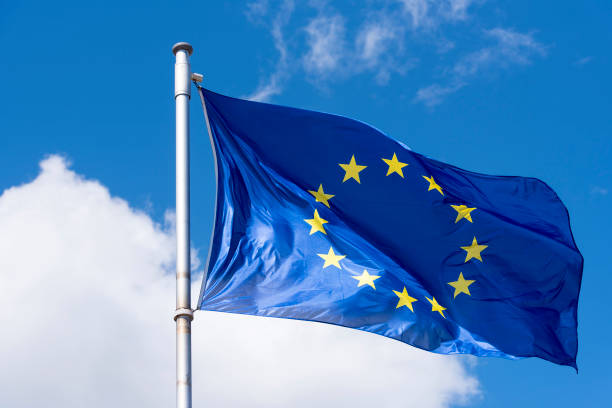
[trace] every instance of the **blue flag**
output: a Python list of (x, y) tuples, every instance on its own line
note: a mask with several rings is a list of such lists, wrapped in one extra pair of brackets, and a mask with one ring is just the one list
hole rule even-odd
[(536, 356), (556, 363), (576, 367), (577, 339), (577, 308), (583, 261), (572, 237), (567, 210), (553, 190), (534, 178), (489, 176), (471, 172), (419, 155), (369, 125), (339, 116), (236, 99), (201, 89), (216, 158), (217, 190), (215, 222), (207, 269), (198, 304), (204, 310), (318, 321), (380, 334), (440, 354), (462, 353), (513, 358)]

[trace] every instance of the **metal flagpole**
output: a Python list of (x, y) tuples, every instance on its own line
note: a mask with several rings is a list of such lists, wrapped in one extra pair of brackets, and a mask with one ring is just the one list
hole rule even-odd
[(191, 308), (190, 255), (189, 192), (189, 106), (191, 83), (191, 75), (189, 58), (193, 50), (191, 45), (183, 41), (174, 45), (172, 50), (176, 58), (175, 69), (176, 136), (176, 235), (177, 243), (176, 276), (176, 309), (174, 317), (176, 324), (176, 408), (192, 408), (191, 346), (191, 322), (193, 318), (193, 312)]

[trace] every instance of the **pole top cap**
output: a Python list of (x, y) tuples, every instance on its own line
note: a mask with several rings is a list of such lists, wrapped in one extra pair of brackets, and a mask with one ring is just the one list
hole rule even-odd
[(175, 56), (179, 50), (185, 50), (187, 51), (189, 55), (191, 55), (193, 51), (193, 49), (192, 45), (186, 42), (180, 42), (176, 44), (172, 47), (172, 51)]

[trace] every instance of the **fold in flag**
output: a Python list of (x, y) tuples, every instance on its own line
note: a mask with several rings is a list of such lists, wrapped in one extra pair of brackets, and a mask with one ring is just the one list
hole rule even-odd
[(200, 89), (216, 158), (217, 190), (215, 221), (207, 271), (197, 306), (204, 310), (317, 321), (373, 332), (440, 354), (462, 353), (513, 358), (536, 356), (556, 363), (576, 367), (577, 339), (577, 308), (583, 261), (572, 237), (567, 210), (551, 188), (534, 178), (489, 176), (470, 172), (424, 157), (364, 123), (339, 116), (236, 99)]

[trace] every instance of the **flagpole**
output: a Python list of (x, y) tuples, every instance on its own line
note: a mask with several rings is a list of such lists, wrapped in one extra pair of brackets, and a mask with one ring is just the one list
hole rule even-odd
[(176, 266), (176, 309), (174, 317), (176, 324), (176, 404), (177, 408), (192, 408), (191, 346), (191, 322), (193, 318), (193, 312), (191, 308), (190, 255), (189, 192), (189, 107), (191, 84), (191, 74), (189, 58), (193, 50), (191, 45), (183, 41), (174, 45), (172, 49), (176, 59), (175, 68), (176, 138), (176, 239), (177, 243)]

